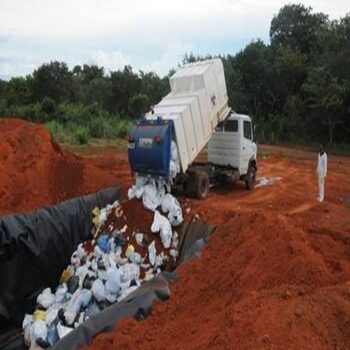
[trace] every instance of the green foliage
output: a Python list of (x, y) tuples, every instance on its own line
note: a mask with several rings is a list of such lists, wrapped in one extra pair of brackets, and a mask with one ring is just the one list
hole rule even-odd
[(76, 141), (80, 144), (86, 144), (88, 141), (90, 136), (87, 128), (79, 126), (80, 127), (77, 127), (74, 134)]

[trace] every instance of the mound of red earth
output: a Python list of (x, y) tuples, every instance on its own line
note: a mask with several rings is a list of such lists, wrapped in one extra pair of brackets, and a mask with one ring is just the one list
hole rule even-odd
[(53, 140), (45, 126), (14, 119), (1, 119), (0, 125), (0, 215), (12, 213), (29, 211), (43, 206), (55, 204), (67, 199), (87, 194), (111, 186), (115, 186), (120, 182), (117, 177), (118, 167), (122, 161), (111, 157), (110, 162), (108, 158), (102, 159), (87, 159), (63, 150)]
[[(149, 317), (141, 323), (130, 319), (119, 322), (112, 333), (104, 333), (98, 336), (91, 345), (83, 348), (86, 349), (240, 349), (349, 349), (350, 339), (349, 327), (350, 323), (350, 282), (344, 283), (350, 279), (350, 263), (348, 246), (341, 239), (337, 240), (322, 232), (310, 233), (300, 228), (293, 218), (282, 215), (272, 216), (261, 211), (243, 214), (231, 211), (211, 238), (201, 258), (179, 267), (180, 282), (171, 285), (172, 295), (168, 302), (157, 304)], [(341, 251), (335, 260), (334, 251)]]

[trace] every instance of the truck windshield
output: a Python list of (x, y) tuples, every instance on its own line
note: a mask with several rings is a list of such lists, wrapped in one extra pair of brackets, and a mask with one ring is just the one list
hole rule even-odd
[(227, 120), (225, 123), (225, 132), (237, 132), (238, 130), (238, 121), (236, 120)]

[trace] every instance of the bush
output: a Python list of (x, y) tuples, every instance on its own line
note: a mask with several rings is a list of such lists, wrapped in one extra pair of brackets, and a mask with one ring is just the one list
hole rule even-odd
[(88, 128), (82, 127), (78, 127), (75, 131), (74, 136), (75, 134), (75, 140), (80, 144), (86, 144), (89, 140), (89, 133), (87, 129)]

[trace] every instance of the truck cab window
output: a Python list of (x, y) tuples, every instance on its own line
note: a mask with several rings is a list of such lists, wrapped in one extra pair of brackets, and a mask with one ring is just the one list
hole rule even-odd
[(238, 130), (238, 120), (227, 120), (225, 123), (225, 132), (237, 132)]
[(251, 122), (247, 121), (244, 121), (243, 124), (244, 138), (250, 139), (251, 141), (252, 137)]

